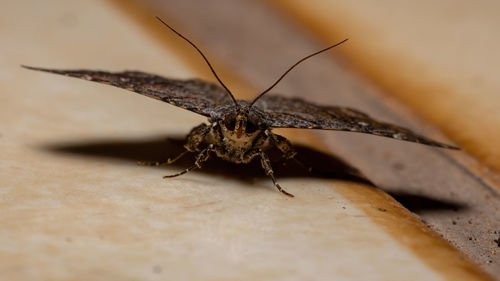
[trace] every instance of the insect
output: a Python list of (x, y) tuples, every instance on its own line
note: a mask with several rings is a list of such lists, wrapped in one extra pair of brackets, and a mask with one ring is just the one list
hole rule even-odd
[(441, 143), (419, 135), (408, 129), (375, 120), (363, 113), (353, 109), (344, 107), (315, 105), (299, 98), (290, 98), (277, 95), (266, 95), (272, 89), (296, 66), (307, 59), (344, 43), (347, 39), (302, 58), (285, 71), (273, 84), (251, 101), (237, 100), (232, 93), (219, 77), (202, 51), (192, 42), (158, 17), (160, 22), (192, 46), (202, 57), (221, 86), (197, 79), (177, 80), (137, 71), (112, 72), (85, 70), (63, 70), (24, 66), (28, 69), (58, 74), (106, 84), (125, 89), (157, 99), (207, 117), (209, 124), (202, 124), (192, 129), (186, 138), (185, 151), (175, 158), (168, 161), (153, 163), (157, 165), (170, 164), (179, 159), (188, 152), (198, 153), (193, 165), (178, 173), (163, 178), (169, 178), (178, 176), (201, 167), (213, 153), (224, 160), (236, 163), (248, 163), (255, 158), (260, 159), (262, 167), (277, 189), (284, 194), (294, 197), (277, 183), (271, 163), (265, 151), (271, 148), (277, 148), (285, 159), (295, 159), (296, 152), (290, 142), (285, 138), (272, 132), (272, 128), (300, 128), (347, 131), (371, 134), (443, 148), (458, 149), (457, 147)]

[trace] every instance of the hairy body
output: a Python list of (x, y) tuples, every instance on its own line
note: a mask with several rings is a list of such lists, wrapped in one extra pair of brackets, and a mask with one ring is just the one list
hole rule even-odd
[[(165, 178), (179, 176), (191, 170), (202, 167), (202, 163), (209, 159), (211, 153), (215, 153), (218, 157), (230, 162), (239, 163), (248, 163), (255, 158), (259, 157), (262, 166), (268, 176), (270, 176), (276, 188), (283, 193), (289, 196), (293, 197), (293, 195), (284, 190), (276, 181), (270, 161), (265, 151), (273, 147), (277, 148), (282, 152), (285, 159), (292, 159), (296, 154), (290, 142), (285, 138), (272, 132), (261, 119), (256, 117), (263, 113), (246, 106), (241, 108), (229, 107), (221, 114), (224, 118), (212, 120), (210, 124), (202, 124), (192, 129), (186, 139), (185, 147), (186, 151), (199, 153), (194, 164), (194, 165), (184, 170), (177, 174), (169, 176), (165, 176)], [(165, 163), (169, 164), (178, 159), (178, 157)], [(155, 163), (156, 166), (163, 163)], [(240, 103), (245, 103), (245, 101), (240, 101)]]

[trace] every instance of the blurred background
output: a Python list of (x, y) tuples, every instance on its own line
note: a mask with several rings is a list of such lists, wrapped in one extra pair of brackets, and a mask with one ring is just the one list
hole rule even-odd
[[(94, 91), (96, 86), (83, 83), (70, 97), (66, 93), (72, 86), (59, 77), (35, 75), (19, 68), (20, 64), (60, 68), (82, 68), (118, 71), (126, 69), (146, 71), (176, 78), (199, 77), (208, 80), (214, 80), (203, 61), (190, 46), (163, 27), (154, 17), (159, 16), (196, 43), (208, 56), (222, 78), (239, 99), (249, 99), (270, 85), (290, 66), (300, 58), (346, 38), (350, 39), (347, 43), (308, 61), (293, 71), (272, 91), (283, 95), (296, 96), (318, 103), (353, 107), (382, 120), (404, 126), (437, 140), (458, 145), (463, 151), (448, 151), (372, 136), (338, 132), (279, 130), (296, 143), (307, 145), (325, 153), (336, 155), (358, 169), (384, 192), (390, 195), (479, 268), (495, 278), (500, 277), (500, 211), (500, 146), (496, 143), (500, 136), (500, 81), (496, 75), (500, 72), (499, 1), (413, 1), (271, 0), (204, 1), (200, 0), (95, 0), (82, 3), (51, 0), (43, 4), (33, 1), (4, 1), (0, 19), (0, 61), (2, 140), (7, 148), (3, 161), (6, 167), (1, 175), (11, 187), (25, 182), (13, 172), (38, 162), (22, 150), (39, 142), (57, 142), (64, 136), (70, 143), (92, 135), (98, 137), (132, 137), (165, 135), (165, 128), (181, 136), (204, 119), (178, 109), (163, 114), (165, 106), (152, 102), (142, 107), (142, 97), (121, 98), (123, 94), (103, 95)], [(56, 173), (51, 165), (29, 170), (28, 176), (38, 173)], [(127, 112), (136, 108), (144, 108), (144, 115)], [(19, 217), (2, 217), (7, 224)]]

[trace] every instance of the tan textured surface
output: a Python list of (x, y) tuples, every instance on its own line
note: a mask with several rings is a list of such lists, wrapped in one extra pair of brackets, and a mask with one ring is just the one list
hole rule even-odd
[(390, 0), (378, 1), (346, 1), (340, 0), (324, 1), (320, 0), (306, 1), (299, 0), (285, 1), (278, 1), (279, 5), (303, 20), (326, 41), (334, 41), (341, 37), (351, 37), (349, 48), (340, 49), (360, 70), (373, 79), (387, 91), (413, 107), (440, 128), (454, 141), (482, 162), (495, 170), (500, 171), (500, 147), (491, 141), (500, 138), (500, 114), (497, 110), (500, 106), (500, 80), (498, 76), (500, 69), (500, 41), (497, 36), (500, 22), (497, 12), (500, 8), (499, 2), (491, 0), (473, 1), (424, 1), (410, 2)]
[[(375, 206), (369, 199), (372, 188), (335, 181), (292, 179), (280, 181), (298, 197), (291, 200), (271, 189), (268, 179), (247, 184), (220, 174), (196, 173), (170, 181), (161, 180), (161, 176), (174, 170), (139, 167), (132, 161), (111, 161), (107, 159), (55, 153), (49, 146), (114, 141), (140, 142), (164, 134), (180, 135), (203, 119), (182, 110), (110, 87), (24, 70), (18, 67), (20, 63), (59, 67), (81, 67), (111, 69), (142, 69), (171, 76), (186, 77), (195, 74), (183, 61), (151, 39), (113, 6), (101, 1), (71, 2), (57, 0), (25, 4), (15, 1), (5, 2), (1, 13), (2, 38), (10, 38), (0, 45), (0, 58), (4, 67), (0, 75), (1, 99), (0, 121), (2, 150), (0, 176), (0, 279), (11, 280), (44, 279), (49, 280), (182, 279), (227, 280), (328, 279), (335, 275), (337, 280), (437, 280), (458, 275), (468, 280), (482, 276), (439, 239), (427, 234), (424, 226), (398, 205), (390, 198), (382, 196)], [(430, 243), (431, 254), (444, 253), (446, 260), (433, 260), (433, 267), (392, 236), (404, 236), (407, 241), (418, 241), (424, 236)], [(411, 227), (388, 232), (387, 226), (397, 226), (400, 219)], [(30, 21), (19, 21), (18, 14), (24, 14)], [(372, 212), (377, 208), (385, 208), (388, 212)], [(453, 266), (439, 270), (439, 264)], [(345, 189), (356, 194), (349, 196)]]

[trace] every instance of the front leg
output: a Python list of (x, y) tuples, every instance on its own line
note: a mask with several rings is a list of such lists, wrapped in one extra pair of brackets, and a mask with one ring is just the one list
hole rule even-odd
[(186, 138), (186, 145), (185, 143), (184, 147), (186, 150), (173, 159), (169, 159), (165, 162), (167, 165), (173, 163), (179, 159), (183, 156), (188, 152), (195, 152), (200, 151), (199, 148), (200, 144), (203, 143), (204, 140), (206, 136), (210, 131), (211, 130), (211, 126), (206, 124), (201, 124), (196, 127), (192, 129)]
[(277, 147), (282, 153), (284, 158), (286, 159), (290, 159), (294, 158), (297, 153), (296, 152), (293, 148), (292, 144), (285, 137), (275, 134), (268, 130), (266, 130), (265, 133), (270, 139), (273, 145)]
[(204, 140), (207, 134), (210, 132), (211, 126), (204, 124), (200, 124), (200, 125), (192, 129), (186, 138), (186, 143), (183, 148), (187, 149), (181, 153), (173, 159), (170, 158), (165, 161), (157, 162), (143, 162), (145, 161), (138, 162), (137, 161), (138, 165), (147, 166), (164, 166), (169, 165), (175, 162), (184, 156), (187, 152), (195, 152), (199, 151), (199, 146)]
[(179, 176), (184, 174), (192, 170), (201, 168), (203, 163), (209, 159), (210, 153), (214, 150), (213, 145), (214, 144), (210, 144), (208, 147), (203, 150), (197, 155), (195, 163), (190, 167), (178, 173), (177, 174), (164, 176), (163, 178), (170, 178)]
[(284, 137), (273, 133), (268, 130), (267, 129), (265, 133), (271, 140), (272, 144), (278, 148), (283, 154), (284, 159), (292, 159), (298, 164), (309, 172), (312, 172), (312, 168), (296, 158), (295, 157), (297, 154), (289, 140), (288, 140)]
[(188, 135), (186, 139), (186, 143), (184, 146), (187, 150), (191, 152), (195, 152), (200, 151), (199, 146), (204, 142), (205, 138), (212, 128), (212, 125), (202, 124), (200, 124), (200, 125), (192, 129)]
[(266, 173), (266, 175), (270, 176), (272, 180), (275, 187), (281, 192), (286, 195), (290, 197), (294, 197), (294, 195), (290, 193), (289, 193), (280, 186), (277, 182), (274, 176), (274, 172), (271, 165), (270, 161), (266, 154), (261, 150), (259, 149), (257, 152), (259, 155), (261, 159), (261, 164)]

